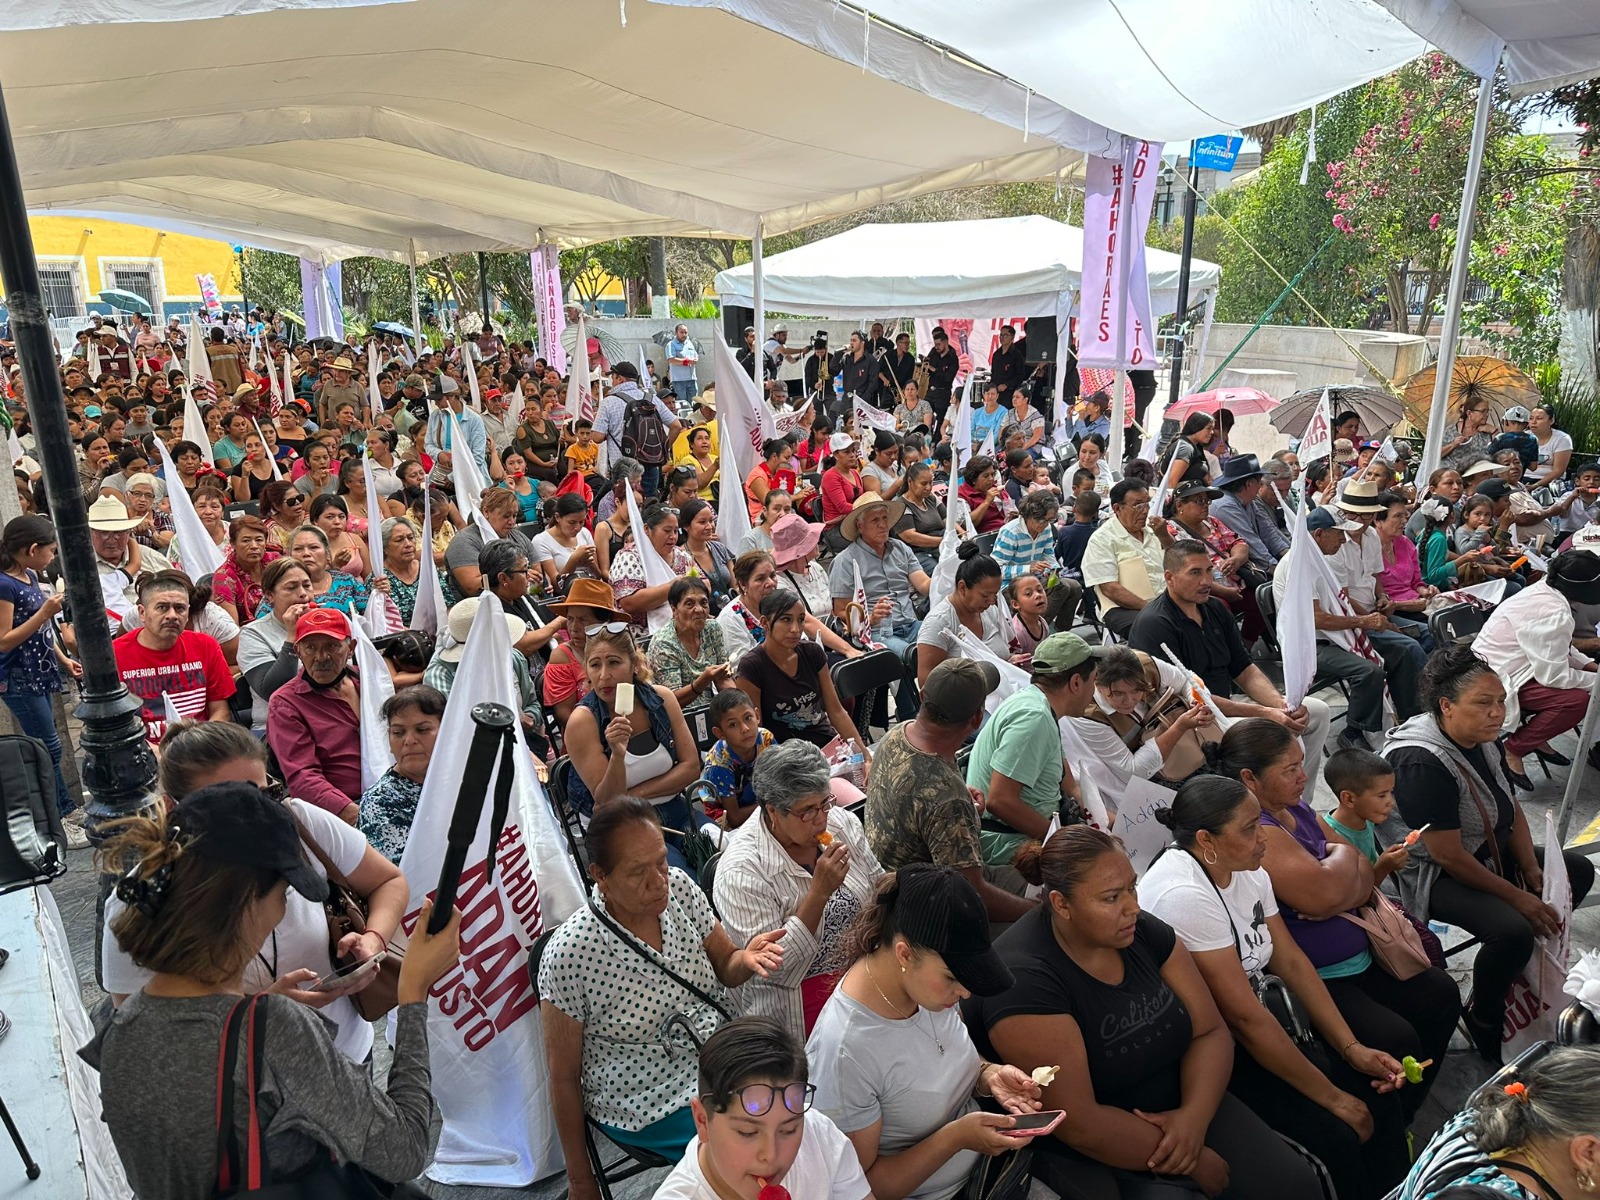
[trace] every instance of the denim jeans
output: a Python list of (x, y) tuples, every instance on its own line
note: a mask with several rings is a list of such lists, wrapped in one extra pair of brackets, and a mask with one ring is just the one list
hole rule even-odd
[(64, 817), (79, 806), (67, 789), (61, 769), (62, 746), (57, 733), (50, 696), (7, 691), (2, 695), (22, 733), (43, 743), (49, 753), (55, 768), (56, 798), (59, 815)]
[(657, 497), (662, 477), (662, 467), (658, 465), (644, 465), (641, 487), (647, 499)]
[(670, 386), (680, 406), (687, 406), (692, 402), (698, 393), (697, 381), (692, 380), (685, 381), (673, 381)]
[[(871, 631), (873, 639), (892, 650), (903, 659), (908, 648), (915, 645), (922, 621), (917, 620), (890, 627), (878, 626)], [(897, 685), (895, 720), (900, 721), (912, 719), (920, 709), (920, 695), (917, 688), (915, 674), (911, 673), (902, 678)]]

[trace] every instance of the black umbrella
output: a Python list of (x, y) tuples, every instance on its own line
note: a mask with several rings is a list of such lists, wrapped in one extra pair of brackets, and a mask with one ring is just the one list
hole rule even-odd
[(1367, 437), (1381, 437), (1406, 417), (1404, 401), (1378, 387), (1362, 385), (1340, 385), (1307, 389), (1290, 396), (1270, 413), (1269, 422), (1282, 433), (1297, 438), (1302, 436), (1325, 390), (1329, 396), (1331, 417), (1342, 411), (1354, 411), (1360, 418), (1360, 428)]

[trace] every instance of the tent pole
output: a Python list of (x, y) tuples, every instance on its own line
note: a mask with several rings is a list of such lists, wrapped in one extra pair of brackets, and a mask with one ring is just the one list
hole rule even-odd
[(1565, 845), (1573, 811), (1582, 780), (1586, 772), (1588, 752), (1596, 736), (1596, 726), (1600, 718), (1600, 672), (1591, 683), (1589, 702), (1581, 731), (1557, 816), (1557, 830), (1561, 845)]
[(1178, 283), (1176, 315), (1176, 332), (1170, 367), (1169, 406), (1177, 404), (1181, 394), (1182, 373), (1188, 335), (1186, 321), (1191, 275), (1194, 230), (1197, 213), (1199, 169), (1195, 162), (1195, 145), (1192, 140), (1189, 150), (1190, 166), (1184, 205), (1184, 222)]
[(409, 273), (412, 327), (418, 355), (422, 353), (424, 341), (421, 323), (418, 281), (416, 244), (414, 239), (408, 239), (409, 259)]
[[(758, 221), (752, 241), (753, 324), (756, 330), (756, 354), (762, 355), (765, 337), (764, 322), (765, 313), (764, 302), (764, 250), (763, 223)], [(757, 384), (761, 387), (761, 381), (758, 373)]]
[(1427, 478), (1439, 465), (1465, 291), (1469, 275), (1472, 232), (1488, 130), (1491, 123), (1494, 99), (1494, 71), (1481, 80), (1467, 167), (1457, 225), (1455, 250), (1441, 329), (1434, 394), (1428, 416), (1426, 439), (1418, 478)]
[(7, 288), (5, 299), (57, 537), (68, 608), (72, 615), (79, 656), (84, 668), (76, 714), (83, 722), (83, 780), (90, 792), (89, 831), (98, 842), (104, 823), (152, 809), (158, 802), (156, 761), (147, 740), (141, 702), (129, 694), (119, 675), (87, 521), (87, 511), (67, 424), (67, 412), (31, 235), (17, 157), (4, 99), (0, 93), (0, 274)]

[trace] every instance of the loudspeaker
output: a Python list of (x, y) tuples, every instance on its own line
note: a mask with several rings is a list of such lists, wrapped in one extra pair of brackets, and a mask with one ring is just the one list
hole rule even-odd
[(722, 305), (722, 331), (725, 343), (735, 348), (743, 347), (743, 330), (755, 324), (753, 308), (728, 305)]
[(1055, 363), (1058, 355), (1058, 336), (1056, 319), (1052, 317), (1027, 318), (1025, 328), (1025, 359), (1028, 364)]

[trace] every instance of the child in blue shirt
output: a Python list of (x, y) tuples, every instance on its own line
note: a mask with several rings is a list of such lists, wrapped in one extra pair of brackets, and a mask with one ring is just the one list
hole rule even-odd
[(1410, 854), (1403, 842), (1378, 852), (1375, 828), (1388, 818), (1395, 805), (1393, 768), (1384, 758), (1369, 750), (1358, 748), (1341, 748), (1329, 757), (1324, 769), (1325, 780), (1338, 798), (1338, 804), (1333, 812), (1322, 817), (1326, 832), (1343, 839), (1359, 850), (1374, 866), (1374, 884), (1380, 883), (1391, 874), (1407, 866)]
[(723, 807), (714, 813), (707, 803), (707, 815), (727, 829), (736, 829), (759, 808), (751, 785), (756, 758), (774, 743), (774, 736), (759, 724), (759, 714), (749, 696), (739, 688), (718, 691), (710, 702), (708, 716), (712, 730), (720, 739), (705, 753), (703, 777), (712, 786)]

